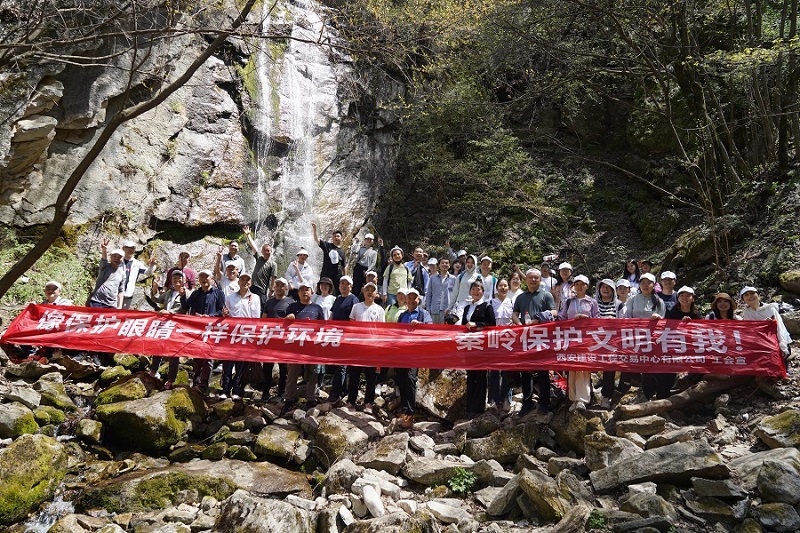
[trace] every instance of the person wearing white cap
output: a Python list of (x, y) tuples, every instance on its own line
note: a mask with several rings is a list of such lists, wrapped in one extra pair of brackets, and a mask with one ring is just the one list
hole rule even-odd
[[(190, 296), (182, 295), (181, 302), (184, 308), (188, 309), (188, 314), (207, 317), (221, 317), (225, 303), (225, 295), (221, 290), (213, 285), (213, 273), (207, 269), (203, 269), (198, 274), (198, 289), (193, 291)], [(202, 394), (207, 390), (213, 365), (211, 359), (194, 358), (193, 363), (193, 387)]]
[(762, 304), (757, 289), (752, 286), (746, 286), (740, 290), (740, 296), (743, 300), (745, 304), (742, 315), (743, 320), (774, 320), (777, 325), (777, 332), (780, 349), (787, 363), (791, 358), (791, 337), (780, 314), (776, 303)]
[(386, 296), (386, 305), (392, 305), (396, 300), (397, 291), (402, 287), (408, 288), (412, 280), (411, 272), (402, 261), (403, 257), (403, 250), (399, 246), (395, 246), (389, 251), (390, 261), (383, 274), (383, 281), (382, 294)]
[(321, 269), (320, 276), (330, 278), (333, 282), (338, 295), (339, 280), (345, 271), (345, 264), (346, 260), (344, 252), (341, 247), (343, 240), (343, 233), (339, 230), (334, 230), (331, 235), (331, 242), (321, 240), (318, 235), (316, 223), (312, 223), (313, 238), (323, 252), (323, 265)]
[(289, 296), (296, 300), (298, 298), (297, 291), (302, 282), (312, 283), (313, 273), (312, 267), (308, 264), (307, 260), (309, 256), (309, 252), (302, 247), (296, 254), (296, 260), (291, 262), (288, 266), (284, 277), (288, 280)]
[(146, 267), (144, 263), (133, 257), (137, 245), (132, 240), (127, 240), (122, 243), (122, 249), (124, 253), (121, 264), (125, 270), (126, 276), (122, 309), (130, 309), (133, 300), (133, 296), (139, 276), (144, 275), (146, 278), (154, 273), (156, 265), (156, 259), (154, 254), (150, 259), (149, 266)]
[[(599, 314), (598, 301), (586, 294), (589, 287), (589, 279), (584, 275), (574, 276), (573, 287), (575, 295), (563, 301), (558, 314), (558, 320), (566, 320), (592, 318), (598, 318)], [(570, 411), (584, 412), (592, 399), (591, 371), (568, 371), (568, 398), (573, 402), (570, 407)]]
[[(361, 374), (363, 372), (365, 379), (364, 412), (372, 412), (375, 395), (375, 387), (377, 379), (376, 368), (350, 365), (347, 369), (348, 375), (348, 404), (355, 407), (358, 395)], [(383, 308), (374, 301), (377, 294), (377, 285), (371, 282), (364, 285), (364, 301), (354, 305), (350, 315), (350, 320), (358, 322), (385, 322), (385, 316)]]
[(63, 287), (59, 282), (52, 280), (47, 282), (44, 288), (45, 299), (41, 304), (60, 306), (72, 306), (74, 301), (63, 297), (61, 295)]
[[(439, 271), (438, 263), (439, 264), (438, 259), (434, 257), (430, 257), (427, 261), (427, 265), (429, 276), (429, 281), (432, 276), (438, 275)], [(427, 287), (426, 292), (427, 294)], [(449, 265), (449, 260), (448, 263)]]
[(430, 274), (425, 261), (425, 254), (424, 249), (420, 247), (416, 247), (413, 252), (413, 259), (407, 262), (405, 266), (409, 269), (412, 279), (409, 286), (415, 288), (419, 293), (421, 297), (425, 297), (425, 292), (428, 286)]
[(407, 300), (407, 295), (408, 287), (400, 287), (396, 294), (396, 300), (385, 308), (385, 322), (394, 323), (398, 321), (399, 317), (407, 308), (406, 304)]
[[(384, 301), (380, 295), (380, 285), (378, 282), (378, 274), (375, 270), (370, 270), (365, 273), (365, 283), (374, 283), (379, 289), (375, 296), (375, 302), (383, 308), (384, 304)], [(360, 302), (363, 302), (365, 299), (363, 293), (363, 286), (362, 288), (362, 292), (357, 294)]]
[[(345, 275), (339, 281), (339, 295), (333, 303), (330, 316), (331, 320), (346, 321), (351, 320), (352, 309), (359, 303), (359, 299), (351, 292), (352, 288), (352, 277)], [(332, 375), (331, 403), (336, 404), (344, 397), (346, 391), (345, 387), (347, 367), (343, 365), (333, 365), (328, 369)]]
[[(645, 273), (640, 276), (639, 288), (640, 292), (628, 300), (625, 311), (625, 318), (650, 319), (658, 319), (663, 318), (666, 312), (664, 301), (655, 294), (655, 276), (650, 273)], [(656, 380), (645, 373), (642, 377), (642, 388), (640, 392), (644, 397), (648, 401), (656, 392)]]
[(425, 308), (431, 313), (432, 319), (435, 324), (443, 324), (447, 311), (451, 306), (451, 302), (457, 281), (456, 277), (449, 273), (450, 261), (447, 257), (442, 257), (438, 263), (439, 273), (430, 277), (429, 284), (429, 289), (426, 293), (425, 298)]
[(631, 288), (630, 283), (627, 279), (621, 278), (616, 283), (616, 295), (621, 304), (618, 309), (624, 315), (623, 309), (629, 298), (631, 294)]
[[(623, 305), (616, 297), (616, 285), (612, 279), (604, 278), (597, 284), (596, 298), (598, 305), (598, 317), (605, 319), (615, 319), (621, 316), (620, 311)], [(611, 405), (615, 388), (615, 384), (616, 372), (612, 370), (604, 370), (602, 374), (601, 399), (600, 407), (604, 409), (611, 409)]]
[[(282, 413), (286, 413), (290, 411), (297, 400), (299, 395), (297, 379), (305, 373), (306, 383), (305, 397), (307, 401), (307, 406), (315, 405), (318, 376), (321, 365), (310, 364), (306, 365), (289, 363), (286, 387), (284, 396), (285, 402)], [(301, 281), (298, 288), (298, 301), (290, 305), (287, 310), (286, 320), (292, 321), (297, 320), (324, 320), (324, 312), (320, 306), (311, 302), (312, 292), (311, 282)]]
[(88, 299), (87, 306), (91, 307), (112, 308), (121, 308), (123, 302), (126, 277), (126, 272), (122, 265), (122, 259), (124, 255), (124, 251), (120, 249), (114, 249), (109, 253), (107, 249), (110, 240), (105, 237), (101, 243), (101, 257), (95, 287)]
[(563, 301), (574, 296), (572, 274), (572, 265), (567, 262), (563, 262), (559, 265), (558, 272), (558, 279), (552, 289), (552, 293), (554, 297), (557, 309), (560, 309)]
[(226, 297), (239, 289), (238, 280), (241, 273), (238, 269), (236, 262), (228, 262), (224, 264), (224, 272), (221, 273), (215, 266), (215, 271), (214, 276), (218, 286), (224, 293)]
[[(231, 292), (226, 295), (225, 307), (223, 309), (223, 316), (242, 318), (261, 318), (261, 298), (250, 291), (252, 280), (250, 275), (242, 272), (237, 281), (238, 290)], [(222, 376), (221, 380), (222, 392), (220, 399), (229, 396), (235, 400), (241, 399), (245, 384), (242, 379), (245, 363), (244, 361), (238, 361), (222, 360)]]
[[(693, 320), (698, 320), (703, 318), (696, 308), (693, 288), (687, 286), (683, 286), (677, 291), (676, 295), (677, 303), (671, 308), (666, 310), (665, 318), (669, 319), (686, 321)], [(642, 377), (649, 380), (655, 388), (655, 395), (657, 399), (663, 399), (668, 398), (671, 394), (671, 390), (675, 383), (677, 374), (671, 373), (654, 373)], [(662, 286), (666, 288), (664, 281), (669, 281), (671, 272), (666, 272), (662, 274)], [(674, 280), (672, 284), (674, 287)]]
[[(288, 307), (296, 301), (288, 296), (288, 279), (280, 277), (273, 282), (273, 296), (267, 300), (262, 309), (262, 315), (272, 319), (281, 319), (286, 318)], [(266, 381), (262, 393), (262, 400), (267, 400), (269, 397), (269, 392), (271, 387), (274, 364), (272, 361), (263, 363), (264, 374)], [(277, 393), (281, 398), (284, 394), (288, 372), (288, 368), (286, 363), (279, 363), (279, 376)]]
[(271, 245), (265, 242), (261, 247), (259, 256), (259, 250), (252, 236), (252, 232), (250, 226), (244, 226), (243, 229), (248, 245), (252, 250), (255, 263), (252, 273), (252, 283), (250, 291), (262, 297), (262, 304), (271, 296), (273, 283), (277, 275), (277, 265), (275, 261), (272, 257), (273, 250)]
[(465, 249), (461, 249), (457, 252), (454, 251), (449, 240), (445, 241), (445, 246), (447, 249), (447, 253), (451, 263), (455, 271), (456, 263), (459, 263), (458, 271), (454, 272), (456, 276), (464, 267), (467, 256), (467, 252)]
[[(395, 368), (396, 380), (400, 395), (401, 411), (399, 418), (399, 426), (405, 429), (413, 428), (416, 403), (417, 377), (417, 368)], [(414, 326), (420, 324), (433, 324), (430, 314), (420, 306), (420, 296), (417, 290), (410, 287), (407, 291), (407, 309), (398, 317), (398, 322)]]
[(678, 302), (678, 295), (675, 291), (676, 281), (676, 276), (674, 272), (670, 271), (665, 271), (660, 274), (661, 286), (661, 291), (659, 292), (656, 286), (656, 293), (664, 302), (666, 311), (668, 311), (674, 307)]
[(374, 240), (374, 235), (368, 232), (364, 237), (363, 244), (360, 244), (358, 238), (354, 239), (351, 249), (352, 253), (356, 254), (356, 259), (353, 271), (353, 293), (357, 295), (361, 295), (361, 290), (365, 283), (365, 272), (377, 270), (378, 264), (378, 256), (383, 254), (383, 241), (380, 237), (378, 240), (378, 249), (373, 248)]
[(496, 291), (497, 278), (491, 272), (493, 262), (489, 256), (483, 256), (480, 260), (478, 277), (484, 283), (484, 289), (482, 301), (489, 302), (495, 297)]

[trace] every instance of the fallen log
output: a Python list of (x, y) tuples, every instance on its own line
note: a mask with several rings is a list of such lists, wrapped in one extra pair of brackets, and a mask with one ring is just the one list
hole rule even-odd
[(687, 406), (693, 402), (702, 400), (743, 384), (752, 379), (752, 376), (724, 376), (716, 375), (711, 379), (704, 380), (688, 388), (665, 399), (655, 400), (637, 404), (619, 405), (616, 410), (623, 419), (635, 418), (667, 412)]

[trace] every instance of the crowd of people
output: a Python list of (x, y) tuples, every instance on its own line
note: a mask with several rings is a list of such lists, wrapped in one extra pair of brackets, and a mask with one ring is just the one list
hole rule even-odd
[[(738, 291), (744, 307), (737, 314), (737, 301), (727, 293), (716, 294), (705, 317), (699, 311), (692, 286), (678, 286), (676, 273), (663, 269), (656, 278), (651, 261), (627, 260), (617, 280), (607, 277), (592, 281), (585, 275), (575, 273), (571, 264), (563, 261), (553, 269), (548, 261), (522, 271), (514, 264), (510, 277), (497, 276), (490, 256), (479, 257), (464, 250), (455, 251), (446, 242), (446, 252), (439, 258), (428, 257), (423, 248), (415, 247), (409, 259), (398, 245), (386, 252), (382, 240), (369, 233), (352, 244), (353, 267), (349, 270), (341, 231), (334, 231), (328, 241), (319, 238), (316, 225), (312, 225), (312, 235), (322, 252), (323, 264), (318, 277), (309, 263), (309, 250), (300, 248), (281, 276), (269, 244), (257, 245), (248, 226), (242, 228), (256, 264), (249, 273), (237, 240), (219, 248), (212, 268), (193, 270), (188, 251), (180, 251), (177, 263), (168, 270), (162, 282), (155, 276), (149, 294), (163, 313), (293, 320), (326, 320), (460, 325), (468, 329), (590, 318), (663, 318), (681, 320), (776, 320), (781, 351), (788, 359), (791, 340), (775, 304), (761, 302), (756, 287), (747, 286)], [(279, 364), (277, 396), (288, 411), (303, 397), (308, 407), (320, 400), (319, 384), (326, 373), (332, 377), (327, 402), (357, 404), (362, 373), (365, 381), (363, 408), (371, 411), (380, 382), (387, 380), (387, 369), (361, 367)], [(468, 370), (466, 380), (466, 416), (476, 416), (488, 409), (511, 411), (513, 388), (522, 389), (521, 416), (533, 411), (548, 414), (554, 389), (550, 371), (522, 372)], [(133, 257), (136, 243), (125, 241), (120, 249), (108, 251), (109, 239), (103, 239), (97, 281), (85, 305), (109, 308), (129, 308), (138, 278), (155, 273), (155, 258), (146, 265)], [(617, 394), (629, 390), (633, 379), (640, 380), (639, 400), (668, 397), (675, 385), (675, 374), (648, 374), (637, 376), (626, 373), (604, 372), (598, 382), (600, 390), (597, 407), (610, 410)], [(411, 427), (416, 409), (417, 368), (393, 368), (395, 384), (399, 392), (399, 425)], [(595, 402), (592, 372), (568, 372), (567, 393), (571, 410), (585, 410)], [(244, 394), (245, 362), (222, 362), (221, 397), (241, 398)], [(206, 394), (214, 365), (210, 359), (193, 360), (192, 386)], [(72, 305), (61, 296), (61, 284), (53, 280), (45, 286), (46, 304)], [(179, 358), (169, 358), (164, 388), (173, 388), (179, 369)], [(269, 398), (273, 363), (265, 363), (263, 397)], [(163, 362), (157, 356), (152, 363), (155, 372)]]

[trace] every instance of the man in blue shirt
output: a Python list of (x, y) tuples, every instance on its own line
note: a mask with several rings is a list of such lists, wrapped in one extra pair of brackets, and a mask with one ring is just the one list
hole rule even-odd
[[(339, 293), (331, 308), (330, 320), (334, 320), (349, 321), (353, 307), (359, 303), (358, 297), (351, 292), (353, 284), (352, 277), (345, 275), (340, 278), (339, 283)], [(331, 404), (338, 404), (346, 394), (346, 381), (347, 367), (343, 365), (335, 365), (331, 367), (332, 381), (332, 388), (330, 398)]]
[[(199, 289), (192, 292), (188, 299), (185, 294), (181, 296), (181, 306), (187, 310), (189, 315), (216, 317), (222, 316), (223, 309), (225, 305), (225, 298), (222, 290), (212, 286), (213, 273), (208, 269), (198, 272)], [(213, 365), (212, 359), (193, 359), (193, 387), (201, 393), (206, 393)]]
[[(307, 365), (297, 364), (289, 363), (287, 380), (284, 398), (286, 402), (282, 410), (283, 415), (287, 413), (297, 401), (298, 395), (297, 379), (304, 373), (306, 378), (306, 399), (309, 406), (315, 403), (317, 376), (316, 365), (311, 364)], [(317, 304), (311, 303), (312, 291), (312, 284), (307, 280), (301, 282), (297, 292), (299, 301), (288, 305), (286, 319), (290, 321), (301, 320), (325, 320), (324, 310)]]
[[(400, 395), (401, 407), (401, 414), (399, 418), (399, 426), (405, 429), (413, 428), (416, 402), (417, 378), (418, 368), (395, 368), (397, 383)], [(432, 324), (431, 314), (420, 307), (420, 293), (414, 288), (407, 290), (407, 310), (400, 315), (398, 322), (412, 325), (425, 324)]]

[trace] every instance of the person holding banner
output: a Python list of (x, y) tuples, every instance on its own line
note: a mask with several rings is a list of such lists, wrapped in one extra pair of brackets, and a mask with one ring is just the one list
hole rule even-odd
[[(413, 428), (416, 403), (417, 377), (418, 368), (395, 368), (396, 380), (400, 395), (401, 411), (399, 426), (405, 429)], [(398, 322), (415, 326), (419, 324), (432, 324), (433, 322), (430, 314), (420, 306), (420, 293), (415, 289), (411, 288), (406, 290), (406, 300), (407, 310), (400, 315)]]
[[(305, 373), (306, 383), (306, 391), (305, 396), (308, 406), (313, 405), (316, 400), (318, 365), (288, 364), (288, 371), (286, 388), (284, 397), (285, 404), (282, 410), (283, 414), (288, 413), (298, 400), (298, 378)], [(286, 320), (292, 321), (297, 320), (316, 320), (325, 321), (325, 316), (322, 307), (311, 302), (312, 292), (312, 285), (310, 281), (300, 281), (298, 289), (298, 301), (290, 305), (287, 309)]]
[[(625, 318), (656, 319), (660, 319), (664, 317), (666, 310), (664, 301), (655, 294), (655, 286), (656, 280), (654, 275), (648, 272), (641, 275), (639, 285), (639, 293), (629, 299), (626, 305)], [(667, 378), (658, 378), (659, 374), (641, 374), (642, 387), (641, 391), (645, 400), (649, 400), (659, 389), (659, 379), (665, 380)]]
[[(589, 279), (584, 275), (577, 275), (573, 281), (573, 288), (575, 295), (564, 300), (558, 315), (559, 320), (594, 318), (599, 316), (598, 301), (586, 294), (589, 286)], [(591, 371), (568, 371), (568, 396), (572, 403), (569, 409), (570, 413), (576, 411), (581, 413), (585, 411), (592, 399)]]
[[(479, 277), (471, 283), (470, 288), (471, 303), (465, 308), (461, 323), (470, 331), (489, 326), (496, 326), (496, 320), (493, 307), (490, 301), (483, 301), (485, 282), (484, 277)], [(487, 370), (467, 370), (466, 393), (466, 418), (473, 418), (485, 412), (487, 389)]]
[[(164, 315), (175, 314), (186, 314), (188, 310), (183, 306), (182, 297), (192, 293), (186, 289), (185, 276), (181, 270), (173, 270), (169, 286), (173, 287), (168, 291), (162, 293), (153, 300), (163, 307), (159, 313)], [(177, 356), (169, 358), (167, 377), (163, 389), (168, 390), (172, 388), (178, 373), (180, 360)], [(155, 355), (152, 359), (152, 365), (151, 374), (158, 378), (158, 370), (163, 358)], [(158, 291), (157, 281), (153, 279), (152, 293), (156, 294)]]
[[(222, 315), (225, 304), (225, 296), (221, 290), (212, 286), (213, 274), (209, 269), (203, 269), (198, 274), (199, 289), (192, 292), (188, 299), (185, 294), (181, 296), (181, 303), (183, 307), (188, 309), (188, 314), (199, 316), (213, 316), (218, 317)], [(193, 359), (193, 387), (203, 395), (207, 390), (213, 365), (212, 359), (197, 359)]]
[[(249, 290), (252, 283), (251, 276), (245, 272), (238, 277), (238, 291), (227, 294), (225, 305), (223, 309), (223, 316), (250, 318), (261, 318), (261, 300), (259, 295), (254, 294)], [(242, 379), (245, 363), (244, 361), (222, 361), (222, 393), (219, 398), (226, 398), (230, 395), (234, 401), (242, 398), (244, 390), (244, 383)], [(232, 375), (235, 369), (235, 377)]]
[(751, 286), (747, 286), (740, 290), (740, 295), (746, 305), (743, 311), (742, 318), (745, 320), (774, 320), (777, 325), (777, 332), (780, 349), (786, 362), (791, 359), (791, 352), (790, 345), (792, 341), (779, 312), (777, 304), (773, 303), (766, 304), (762, 304), (756, 288)]
[[(363, 371), (365, 379), (364, 411), (372, 413), (375, 396), (376, 376), (376, 368), (351, 365), (347, 367), (348, 381), (348, 404), (355, 407), (357, 399), (361, 375)], [(384, 309), (376, 303), (377, 285), (371, 281), (363, 286), (364, 301), (353, 306), (350, 315), (350, 320), (360, 322), (385, 322)]]

